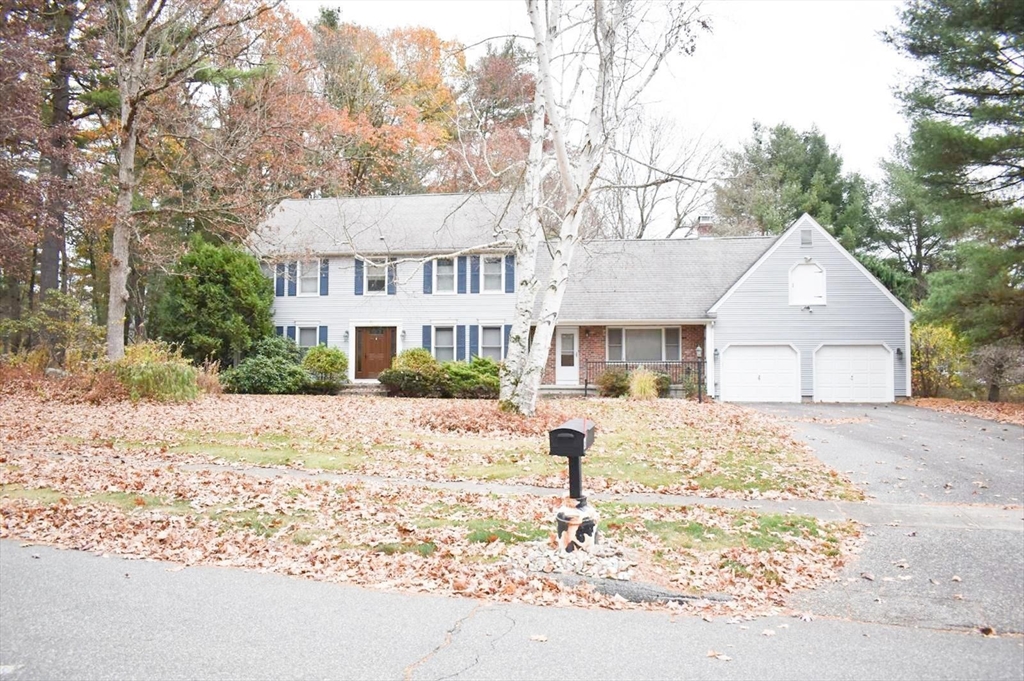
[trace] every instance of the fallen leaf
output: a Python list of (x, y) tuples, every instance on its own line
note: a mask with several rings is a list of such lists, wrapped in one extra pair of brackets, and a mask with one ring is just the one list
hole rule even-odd
[(860, 574), (862, 578), (868, 581), (874, 581), (875, 579), (874, 575), (872, 573), (864, 572)]
[(768, 629), (764, 629), (766, 630), (762, 631), (762, 635), (768, 637), (774, 636), (776, 632), (774, 630)]
[(549, 638), (545, 635), (535, 634), (530, 636), (530, 640), (537, 642), (546, 642)]
[(961, 582), (962, 580), (958, 575), (954, 575), (951, 579), (952, 582)]

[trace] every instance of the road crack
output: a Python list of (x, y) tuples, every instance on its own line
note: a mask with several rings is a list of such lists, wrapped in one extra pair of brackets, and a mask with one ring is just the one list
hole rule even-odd
[[(416, 669), (427, 662), (439, 652), (451, 645), (455, 636), (461, 629), (462, 625), (473, 617), (485, 604), (480, 603), (476, 605), (465, 615), (460, 618), (446, 631), (444, 640), (439, 645), (422, 657), (407, 666), (403, 671), (403, 678), (407, 681), (411, 681)], [(478, 658), (474, 661), (474, 665), (478, 662)], [(460, 673), (466, 670), (461, 670), (455, 673)]]

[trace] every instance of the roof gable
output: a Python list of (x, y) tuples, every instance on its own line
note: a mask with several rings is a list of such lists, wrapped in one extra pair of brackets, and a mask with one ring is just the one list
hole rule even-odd
[(908, 318), (912, 318), (913, 313), (880, 282), (822, 226), (805, 212), (801, 217), (794, 222), (747, 270), (709, 309), (709, 313), (716, 313), (721, 306), (739, 289), (762, 264), (772, 257), (775, 252), (796, 230), (809, 227), (815, 230), (826, 239), (829, 244), (840, 253), (866, 278), (883, 293), (885, 297), (903, 312)]

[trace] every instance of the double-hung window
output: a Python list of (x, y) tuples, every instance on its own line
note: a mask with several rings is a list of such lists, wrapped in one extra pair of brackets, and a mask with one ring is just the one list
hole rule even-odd
[(318, 345), (318, 326), (302, 327), (301, 325), (297, 330), (297, 342), (299, 347), (303, 354), (309, 349)]
[(455, 330), (453, 326), (434, 327), (434, 356), (440, 362), (455, 361)]
[(386, 263), (377, 263), (369, 260), (365, 262), (365, 288), (367, 293), (386, 293), (387, 289), (387, 285), (388, 267)]
[(483, 256), (483, 292), (504, 292), (504, 287), (503, 277), (504, 271), (503, 256)]
[(678, 361), (681, 355), (680, 332), (678, 327), (666, 328), (609, 328), (607, 334), (607, 361), (629, 361), (633, 362), (652, 361)]
[(456, 271), (454, 258), (440, 258), (435, 261), (435, 282), (434, 291), (437, 293), (455, 293), (456, 289)]
[(315, 295), (319, 295), (319, 286), (320, 274), (318, 261), (314, 260), (310, 261), (302, 261), (298, 263), (298, 295), (302, 296)]
[(501, 326), (482, 326), (481, 333), (480, 356), (501, 362), (503, 355), (503, 331)]

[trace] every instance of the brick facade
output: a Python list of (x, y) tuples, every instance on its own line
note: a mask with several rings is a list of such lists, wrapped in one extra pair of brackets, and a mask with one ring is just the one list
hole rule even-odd
[[(580, 383), (582, 386), (587, 361), (606, 361), (606, 326), (580, 326), (579, 331), (580, 354), (579, 358), (580, 368)], [(696, 348), (704, 346), (705, 327), (701, 325), (680, 326), (681, 334), (681, 359), (685, 361), (693, 361), (697, 359)], [(557, 338), (552, 338), (552, 344), (544, 370), (542, 381), (542, 385), (555, 385), (555, 353), (557, 345)]]

